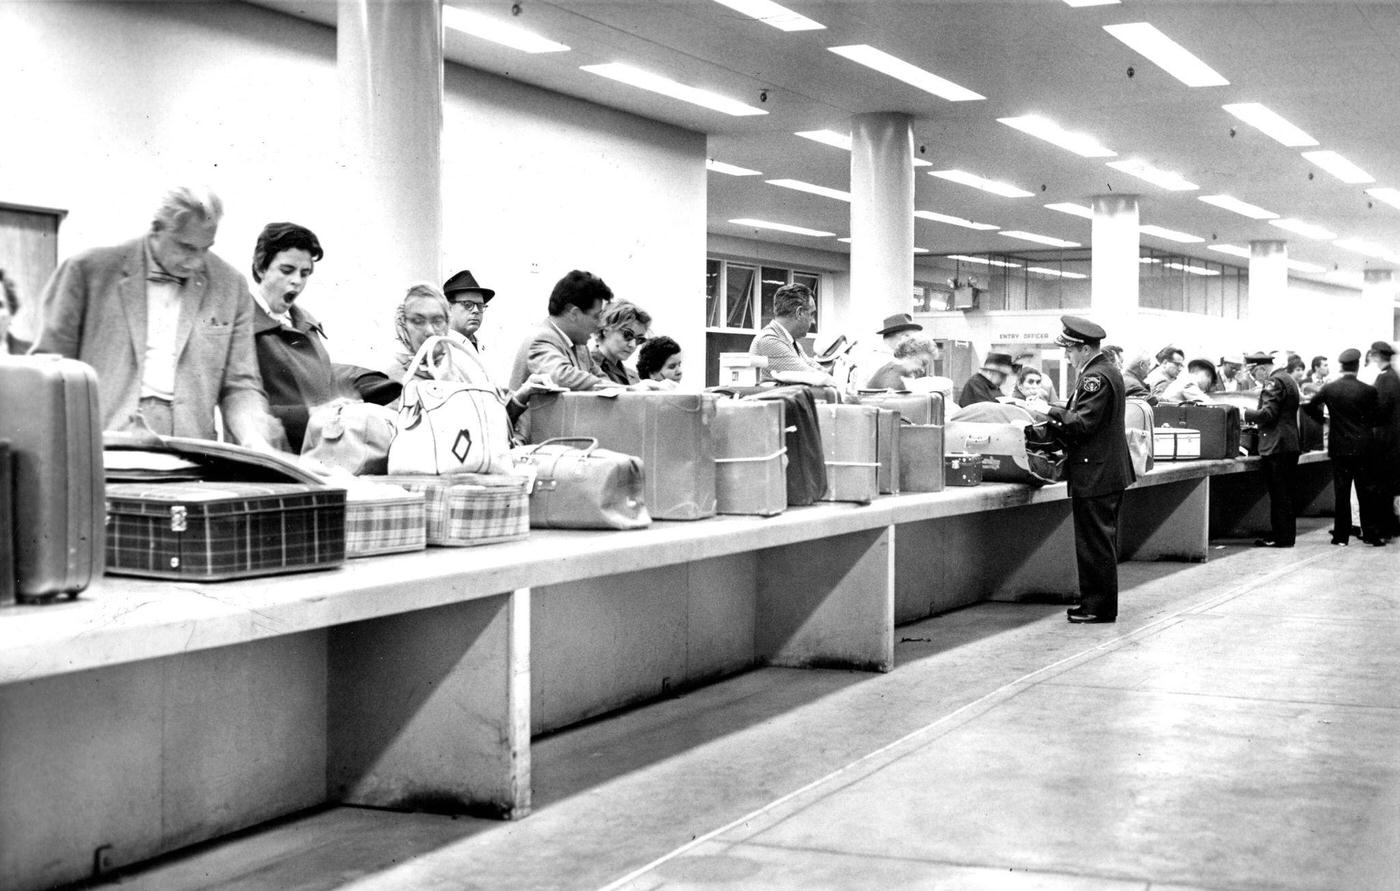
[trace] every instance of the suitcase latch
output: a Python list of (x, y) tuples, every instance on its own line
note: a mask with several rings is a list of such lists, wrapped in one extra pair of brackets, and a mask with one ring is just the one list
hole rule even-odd
[(175, 532), (183, 532), (187, 530), (187, 510), (185, 506), (178, 505), (170, 507), (170, 514), (171, 530)]

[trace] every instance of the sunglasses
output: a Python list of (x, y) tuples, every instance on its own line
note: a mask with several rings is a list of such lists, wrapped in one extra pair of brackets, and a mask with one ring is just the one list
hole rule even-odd
[(621, 328), (617, 332), (623, 339), (629, 343), (643, 344), (648, 340), (644, 334), (640, 334), (626, 328)]

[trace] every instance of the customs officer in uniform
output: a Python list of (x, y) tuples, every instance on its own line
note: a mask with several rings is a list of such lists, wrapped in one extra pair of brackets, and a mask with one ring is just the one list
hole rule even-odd
[(1125, 383), (1112, 357), (1099, 348), (1106, 331), (1091, 321), (1073, 316), (1062, 316), (1063, 333), (1057, 340), (1078, 372), (1078, 383), (1066, 407), (1052, 406), (1049, 411), (1050, 425), (1067, 449), (1067, 488), (1071, 497), (1081, 601), (1079, 607), (1067, 611), (1071, 623), (1110, 623), (1116, 621), (1118, 606), (1118, 521), (1124, 490), (1136, 480), (1125, 435)]
[(1245, 420), (1257, 423), (1259, 430), (1259, 448), (1260, 462), (1270, 496), (1271, 533), (1269, 538), (1257, 539), (1253, 544), (1260, 547), (1292, 548), (1296, 539), (1296, 522), (1293, 499), (1300, 450), (1300, 436), (1297, 419), (1301, 396), (1298, 384), (1283, 368), (1275, 368), (1271, 354), (1257, 352), (1244, 357), (1253, 377), (1260, 385), (1257, 408), (1245, 410)]

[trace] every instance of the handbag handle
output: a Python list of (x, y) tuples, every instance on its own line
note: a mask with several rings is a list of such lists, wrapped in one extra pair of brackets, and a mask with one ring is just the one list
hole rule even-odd
[(587, 458), (592, 451), (598, 447), (598, 439), (591, 437), (553, 437), (534, 445), (526, 454), (533, 454), (541, 448), (547, 445), (568, 442), (585, 442), (589, 444), (584, 450), (583, 457)]
[[(475, 360), (463, 345), (448, 337), (439, 335), (430, 335), (425, 340), (407, 366), (402, 384), (405, 388), (415, 378), (420, 367), (427, 367), (434, 380), (446, 380), (445, 375), (453, 368), (454, 361), (450, 358), (452, 350), (456, 350), (469, 360)], [(445, 367), (433, 363), (432, 354), (440, 344), (449, 348), (444, 354)]]

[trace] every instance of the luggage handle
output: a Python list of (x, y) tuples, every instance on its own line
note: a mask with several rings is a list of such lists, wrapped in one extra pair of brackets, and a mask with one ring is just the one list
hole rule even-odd
[(585, 442), (589, 444), (584, 450), (584, 458), (588, 458), (592, 451), (598, 447), (598, 441), (596, 438), (579, 436), (580, 437), (555, 437), (547, 439), (533, 446), (526, 454), (532, 455), (544, 446), (552, 444), (570, 442)]

